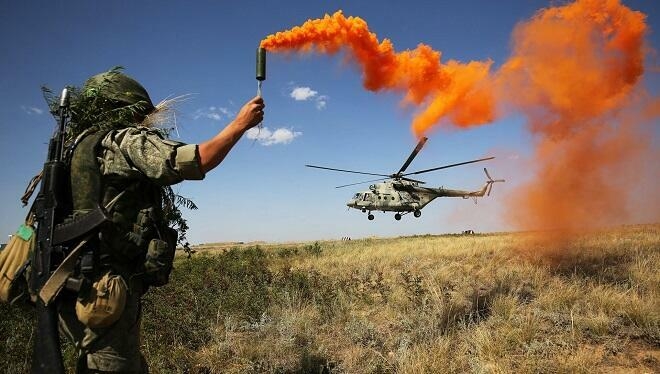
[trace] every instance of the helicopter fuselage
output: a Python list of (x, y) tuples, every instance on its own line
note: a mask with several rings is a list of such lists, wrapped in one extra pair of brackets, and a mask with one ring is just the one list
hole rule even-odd
[(403, 215), (412, 212), (415, 217), (421, 217), (421, 209), (438, 197), (448, 197), (475, 198), (490, 194), (493, 183), (504, 182), (503, 179), (493, 180), (484, 167), (484, 171), (488, 179), (483, 187), (476, 191), (453, 190), (451, 189), (422, 187), (423, 181), (413, 179), (407, 176), (420, 174), (493, 159), (495, 157), (489, 157), (451, 164), (413, 172), (405, 172), (408, 167), (427, 141), (427, 137), (422, 137), (413, 151), (398, 172), (391, 174), (376, 173), (342, 169), (313, 165), (304, 165), (308, 167), (333, 171), (384, 177), (374, 180), (343, 185), (335, 188), (346, 187), (364, 183), (383, 181), (369, 186), (369, 190), (358, 192), (345, 204), (350, 208), (358, 209), (364, 213), (368, 213), (368, 219), (373, 221), (374, 217), (371, 211), (396, 212), (394, 218), (399, 221)]
[(422, 187), (416, 182), (392, 180), (370, 185), (369, 190), (358, 192), (346, 204), (348, 207), (360, 210), (364, 212), (373, 211), (414, 212), (419, 211), (429, 203), (438, 197), (461, 197), (465, 198), (482, 196), (485, 192), (486, 186), (478, 191), (469, 191)]
[(415, 212), (416, 218), (421, 214), (420, 210), (437, 197), (461, 197), (466, 199), (472, 197), (479, 197), (484, 195), (489, 184), (490, 183), (486, 183), (481, 190), (473, 191), (453, 190), (440, 187), (440, 188), (421, 187), (417, 182), (391, 180), (370, 185), (368, 190), (356, 193), (346, 204), (349, 208), (357, 209), (366, 212), (376, 211), (391, 212)]
[(389, 181), (370, 185), (369, 190), (356, 193), (347, 203), (347, 207), (358, 209), (364, 211), (385, 211), (406, 212), (418, 210), (422, 208), (438, 196), (422, 190), (422, 188), (413, 185), (403, 186)]

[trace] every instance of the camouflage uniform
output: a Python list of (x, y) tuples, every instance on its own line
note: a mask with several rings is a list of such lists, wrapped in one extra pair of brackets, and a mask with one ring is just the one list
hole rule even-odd
[[(74, 214), (76, 210), (76, 184), (89, 178), (89, 174), (99, 173), (102, 184), (101, 202), (105, 203), (123, 189), (131, 190), (120, 198), (110, 215), (115, 227), (127, 221), (128, 231), (133, 224), (138, 209), (151, 204), (160, 204), (160, 188), (186, 180), (198, 180), (203, 178), (197, 145), (180, 143), (162, 138), (157, 131), (143, 127), (130, 127), (106, 132), (95, 147), (98, 171), (78, 170), (72, 163), (72, 177), (74, 205)], [(78, 372), (123, 372), (146, 373), (148, 369), (140, 350), (140, 329), (141, 297), (149, 286), (135, 273), (144, 261), (144, 249), (125, 240), (121, 228), (109, 233), (101, 229), (95, 251), (105, 254), (104, 266), (123, 277), (129, 288), (126, 306), (119, 320), (107, 328), (90, 328), (81, 323), (76, 316), (75, 307), (77, 295), (64, 293), (60, 296), (59, 311), (61, 332), (73, 342), (80, 353)], [(154, 190), (158, 197), (145, 203), (143, 196), (149, 196)]]
[(197, 155), (197, 144), (186, 144), (161, 138), (156, 131), (142, 127), (131, 127), (125, 129), (114, 131), (105, 136), (101, 143), (103, 155), (100, 161), (101, 174), (105, 176), (113, 176), (130, 179), (145, 176), (155, 183), (162, 186), (175, 184), (184, 180), (202, 180), (204, 176), (199, 165), (199, 159)]

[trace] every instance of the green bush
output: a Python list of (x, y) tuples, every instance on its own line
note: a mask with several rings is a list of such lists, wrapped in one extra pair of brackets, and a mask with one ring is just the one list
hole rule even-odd
[(194, 352), (212, 339), (213, 328), (228, 317), (246, 324), (258, 322), (270, 304), (269, 287), (271, 280), (271, 274), (267, 267), (267, 257), (265, 252), (257, 247), (247, 250), (231, 249), (217, 256), (196, 255), (189, 259), (182, 259), (175, 263), (175, 267), (169, 284), (163, 287), (151, 290), (144, 299), (144, 314), (143, 327), (147, 358), (154, 371), (186, 371), (192, 369)]

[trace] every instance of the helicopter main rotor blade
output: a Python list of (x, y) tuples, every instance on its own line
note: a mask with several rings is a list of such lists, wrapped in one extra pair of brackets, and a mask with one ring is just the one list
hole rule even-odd
[(447, 165), (442, 166), (438, 167), (414, 172), (403, 174), (401, 176), (413, 175), (425, 173), (438, 170), (454, 167), (462, 165), (484, 161), (493, 159), (496, 157), (487, 157), (489, 158), (485, 158), (474, 160), (458, 163)]
[(372, 173), (364, 172), (349, 170), (339, 169), (326, 167), (311, 165), (304, 165), (307, 167), (321, 169), (335, 171), (351, 173), (366, 175), (380, 176), (385, 177), (389, 177), (389, 175)]
[(395, 174), (400, 176), (407, 168), (416, 156), (421, 150), (428, 139), (427, 137), (422, 137), (415, 148), (410, 155), (398, 172)]
[(371, 180), (354, 183), (338, 186), (334, 188), (340, 188), (357, 185), (367, 183), (379, 181), (385, 180), (390, 178), (388, 177), (384, 178), (382, 178)]

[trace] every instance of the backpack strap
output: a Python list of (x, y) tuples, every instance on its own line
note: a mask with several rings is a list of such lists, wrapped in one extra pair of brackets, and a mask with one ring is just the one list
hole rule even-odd
[(67, 153), (67, 160), (69, 164), (71, 187), (71, 200), (73, 208), (73, 214), (63, 222), (55, 226), (53, 234), (53, 244), (60, 244), (77, 239), (90, 232), (109, 220), (104, 210), (99, 204), (101, 197), (101, 178), (98, 161), (96, 159), (101, 141), (109, 131), (96, 131), (85, 132), (78, 137)]
[(72, 183), (72, 200), (74, 213), (94, 210), (99, 206), (102, 196), (102, 188), (100, 168), (97, 158), (102, 140), (111, 130), (101, 130), (87, 134), (82, 138), (77, 139), (70, 157), (70, 176)]

